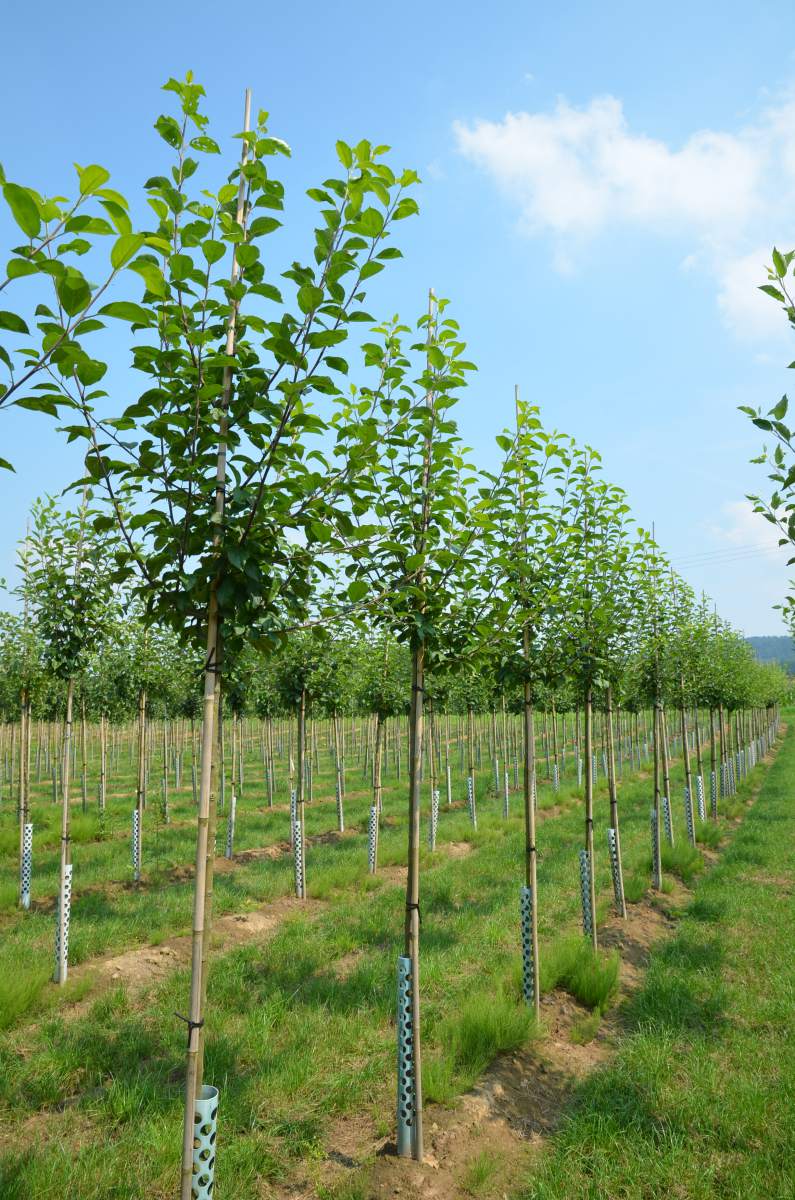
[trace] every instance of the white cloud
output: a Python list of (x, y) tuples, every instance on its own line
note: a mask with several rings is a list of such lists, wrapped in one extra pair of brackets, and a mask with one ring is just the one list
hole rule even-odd
[(780, 305), (760, 290), (758, 285), (766, 280), (766, 267), (770, 260), (770, 245), (757, 249), (747, 254), (731, 257), (713, 266), (719, 280), (718, 305), (726, 321), (739, 336), (763, 340), (785, 336), (790, 329)]
[(658, 235), (672, 235), (689, 243), (683, 268), (707, 270), (715, 284), (720, 311), (733, 331), (762, 339), (787, 331), (777, 306), (757, 291), (776, 235), (795, 240), (792, 215), (795, 210), (795, 99), (787, 97), (737, 132), (696, 130), (678, 148), (631, 129), (619, 99), (608, 95), (595, 98), (580, 109), (560, 99), (551, 112), (510, 112), (500, 121), (455, 122), (454, 133), (459, 152), (491, 176), (516, 207), (520, 231), (531, 236), (551, 236), (553, 260), (569, 270), (583, 244), (606, 230), (631, 226)]
[(781, 565), (785, 564), (788, 556), (786, 548), (779, 547), (779, 535), (775, 527), (759, 513), (755, 512), (752, 503), (746, 499), (724, 503), (721, 509), (723, 520), (708, 527), (717, 540), (727, 546), (746, 549), (748, 553), (776, 554)]
[(719, 612), (749, 634), (780, 633), (785, 631), (780, 615), (774, 611), (791, 589), (792, 569), (787, 567), (788, 550), (778, 546), (778, 535), (774, 527), (755, 511), (750, 501), (743, 499), (724, 503), (711, 521), (705, 521), (698, 527), (706, 536), (701, 548), (674, 561), (674, 565), (695, 589), (717, 598)]

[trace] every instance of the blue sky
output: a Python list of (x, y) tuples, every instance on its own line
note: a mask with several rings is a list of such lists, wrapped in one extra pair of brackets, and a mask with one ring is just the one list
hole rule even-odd
[[(190, 68), (205, 87), (214, 136), (221, 142), (240, 125), (243, 87), (252, 86), (255, 105), (270, 110), (272, 131), (291, 143), (294, 157), (285, 170), (291, 223), (282, 264), (310, 242), (302, 190), (333, 172), (335, 139), (389, 142), (394, 159), (421, 172), (420, 215), (399, 230), (405, 260), (378, 279), (367, 307), (378, 316), (420, 312), (429, 285), (450, 298), (479, 371), (459, 409), (460, 425), (479, 462), (494, 464), (493, 436), (512, 419), (514, 382), (553, 424), (600, 449), (607, 476), (627, 489), (636, 519), (650, 525), (684, 577), (716, 598), (719, 610), (750, 634), (783, 631), (773, 607), (786, 586), (787, 570), (767, 525), (751, 513), (744, 494), (764, 486), (762, 470), (749, 463), (761, 440), (736, 405), (770, 405), (789, 387), (790, 335), (775, 305), (756, 291), (772, 244), (795, 247), (795, 28), (790, 6), (770, 3), (604, 3), (455, 5), (250, 5), (236, 22), (215, 4), (139, 3), (120, 19), (118, 7), (89, 3), (61, 6), (45, 0), (34, 8), (10, 5), (4, 14), (0, 157), (9, 178), (53, 194), (71, 186), (74, 161), (108, 166), (115, 186), (132, 197), (166, 162), (151, 123), (168, 104), (160, 84)], [(63, 487), (78, 471), (77, 452), (66, 448), (46, 417), (14, 411), (0, 415), (0, 454), (15, 461), (17, 476), (1, 474), (0, 576), (13, 577), (14, 548), (34, 496)], [(0, 245), (15, 244), (13, 229), (1, 214)]]

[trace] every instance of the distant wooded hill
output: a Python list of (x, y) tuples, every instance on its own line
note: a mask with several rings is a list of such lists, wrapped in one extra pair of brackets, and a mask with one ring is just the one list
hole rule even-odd
[(795, 643), (791, 637), (785, 636), (758, 636), (746, 638), (754, 650), (759, 660), (763, 662), (769, 662), (774, 661), (779, 663), (792, 673), (795, 673)]

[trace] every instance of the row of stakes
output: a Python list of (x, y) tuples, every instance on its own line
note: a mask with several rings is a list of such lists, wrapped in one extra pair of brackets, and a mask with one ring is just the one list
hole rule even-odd
[[(398, 960), (397, 1028), (398, 1055), (397, 1147), (402, 1156), (412, 1153), (415, 1134), (416, 1086), (414, 1066), (411, 998), (412, 990), (411, 959), (401, 955)], [(218, 1102), (218, 1089), (205, 1084), (196, 1100), (193, 1175), (193, 1191), (198, 1200), (209, 1200), (213, 1191)], [(739, 783), (773, 744), (776, 731), (772, 723), (761, 735), (720, 765), (719, 780), (713, 770), (710, 775), (710, 806), (713, 817), (717, 816), (718, 793), (724, 798), (735, 794)], [(63, 890), (57, 898), (55, 940), (55, 982), (66, 980), (73, 866), (69, 864), (65, 870)], [(534, 960), (531, 931), (534, 898), (530, 887), (523, 885), (520, 890), (520, 919), (522, 950), (522, 990), (527, 1005), (533, 1005)], [(306, 897), (306, 887), (302, 826), (297, 817), (296, 791), (291, 792), (291, 838), (294, 854), (296, 896)], [(583, 933), (591, 938), (594, 918), (591, 905), (591, 860), (586, 849), (579, 850), (579, 864)], [(21, 906), (27, 910), (30, 905), (32, 866), (33, 824), (24, 824), (21, 869)], [(609, 828), (606, 835), (616, 905), (621, 908), (623, 900), (622, 868), (617, 830)], [(376, 870), (379, 812), (375, 805), (370, 808), (368, 824), (368, 866), (371, 873)], [(135, 878), (140, 879), (140, 814), (136, 808), (132, 817), (132, 865)], [(237, 797), (233, 789), (227, 817), (225, 857), (233, 857)], [(432, 789), (429, 840), (430, 849), (435, 849), (439, 815), (440, 791)], [(689, 791), (685, 788), (684, 805), (688, 839), (695, 845), (694, 808)], [(655, 809), (650, 810), (654, 877), (660, 878)], [(673, 845), (670, 798), (664, 794), (661, 805), (666, 840)], [(696, 805), (700, 821), (706, 819), (703, 776), (695, 775)], [(474, 782), (470, 774), (466, 782), (468, 811), (473, 827), (477, 828)], [(339, 831), (344, 830), (341, 780), (337, 774), (336, 801)], [(503, 773), (503, 814), (508, 817), (509, 803), (508, 769)], [(557, 762), (552, 771), (553, 788), (557, 791), (561, 783)], [(448, 803), (452, 802), (449, 765), (446, 778)], [(498, 767), (495, 762), (495, 792), (500, 793)], [(582, 759), (578, 757), (578, 786), (582, 781)], [(606, 760), (602, 755), (602, 769), (606, 774)], [(591, 765), (596, 776), (596, 754)]]
[[(67, 887), (65, 878), (64, 895), (58, 897), (56, 908), (56, 981), (65, 980), (68, 967), (67, 953), (71, 886)], [(291, 795), (291, 841), (295, 858), (295, 888), (297, 897), (305, 897), (306, 887), (302, 832), (298, 828), (294, 789)], [(21, 906), (26, 910), (30, 905), (32, 866), (33, 824), (28, 823), (24, 827), (20, 894)], [(736, 773), (746, 774), (746, 750), (739, 750), (734, 759), (721, 764), (721, 795), (729, 795), (736, 789)], [(141, 877), (141, 837), (140, 814), (137, 808), (132, 812), (131, 846), (131, 862), (134, 881), (139, 882)], [(378, 829), (378, 813), (373, 805), (370, 810), (368, 824), (368, 868), (372, 874), (376, 868)], [(237, 798), (233, 788), (227, 818), (225, 858), (233, 858)], [(439, 790), (433, 789), (428, 843), (435, 850), (439, 810)], [(472, 825), (477, 829), (477, 816), (473, 778), (468, 774), (466, 781), (467, 805)], [(339, 831), (344, 831), (342, 788), (338, 770), (336, 785), (336, 802)], [(503, 816), (509, 816), (509, 775), (507, 767), (503, 775)], [(663, 804), (667, 837), (672, 842), (669, 800), (664, 796)], [(689, 836), (694, 843), (692, 808), (687, 797), (685, 804)], [(697, 776), (699, 816), (704, 819), (703, 780)], [(560, 770), (555, 762), (552, 767), (552, 784), (555, 791), (560, 789)], [(447, 802), (451, 804), (452, 794), (449, 763), (446, 768)], [(713, 816), (716, 812), (716, 788), (714, 774), (711, 783)], [(583, 760), (577, 757), (578, 786), (582, 784)], [(495, 759), (495, 791), (499, 792), (499, 768)], [(595, 753), (591, 761), (595, 780), (597, 775), (597, 757)], [(164, 796), (163, 815), (168, 822), (167, 802)], [(602, 771), (606, 774), (606, 755), (602, 752)], [(514, 784), (518, 775), (518, 764), (514, 761)], [(62, 921), (60, 914), (61, 906), (66, 910)], [(644, 752), (648, 757), (648, 744), (644, 743)], [(71, 866), (66, 873), (71, 877)], [(565, 770), (565, 749), (563, 759)]]
[[(756, 762), (758, 754), (765, 751), (757, 745), (768, 742), (772, 734), (768, 732), (748, 747), (738, 750), (733, 758), (722, 762), (720, 770), (720, 795), (729, 796), (736, 792), (738, 775), (741, 779)], [(298, 825), (294, 790), (291, 796), (291, 842), (294, 850), (296, 895), (305, 897), (305, 871), (302, 834)], [(32, 867), (33, 826), (29, 822), (24, 828), (20, 894), (22, 908), (29, 908)], [(141, 843), (140, 814), (136, 808), (132, 815), (131, 855), (134, 880), (139, 881), (141, 873)], [(370, 810), (368, 825), (368, 866), (371, 873), (375, 872), (378, 831), (378, 814), (374, 805)], [(225, 858), (231, 859), (233, 854), (236, 814), (236, 796), (233, 790), (228, 811), (226, 837)], [(439, 790), (433, 789), (428, 843), (435, 850), (439, 808)], [(68, 942), (69, 908), (68, 888), (64, 887), (65, 920), (60, 919), (61, 897), (57, 909), (56, 937), (60, 944), (61, 929), (65, 927), (64, 943)], [(688, 838), (695, 845), (694, 811), (689, 792), (685, 789), (685, 815)], [(469, 774), (466, 781), (468, 810), (473, 827), (478, 828), (473, 778)], [(665, 834), (669, 844), (674, 844), (669, 796), (661, 797)], [(698, 774), (695, 778), (697, 807), (700, 821), (706, 819), (703, 777)], [(336, 802), (339, 830), (344, 832), (344, 821), (341, 782), (338, 771), (336, 785)], [(713, 817), (717, 815), (717, 781), (713, 771), (710, 778), (711, 808)], [(507, 768), (503, 776), (503, 815), (509, 816), (509, 794)], [(552, 769), (553, 789), (557, 791), (560, 785), (559, 767), (555, 762)], [(447, 799), (451, 802), (450, 766), (447, 766)], [(59, 945), (58, 958), (65, 979), (66, 964)], [(495, 761), (495, 791), (499, 790), (498, 766)], [(582, 759), (578, 758), (578, 784), (582, 779)], [(591, 762), (595, 779), (597, 761), (595, 753)], [(602, 753), (602, 769), (606, 773), (606, 758)], [(656, 832), (653, 830), (653, 842), (657, 845)], [(60, 968), (56, 979), (62, 978)]]

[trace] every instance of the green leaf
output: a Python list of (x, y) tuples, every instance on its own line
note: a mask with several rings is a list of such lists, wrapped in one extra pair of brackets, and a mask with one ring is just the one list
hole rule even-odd
[(323, 289), (312, 285), (306, 285), (298, 289), (297, 298), (299, 306), (302, 312), (307, 314), (315, 310), (323, 302), (324, 294)]
[(38, 269), (36, 264), (26, 259), (20, 258), (14, 258), (8, 261), (6, 270), (7, 278), (12, 279), (37, 273)]
[(15, 473), (15, 469), (9, 461), (4, 459), (5, 458), (0, 457), (0, 469), (11, 471), (13, 473)]
[(249, 231), (249, 237), (253, 239), (270, 233), (281, 227), (281, 222), (275, 218), (262, 216), (256, 218), (251, 224)]
[(780, 290), (769, 284), (760, 285), (759, 289), (780, 302), (785, 304), (785, 298)]
[(419, 207), (417, 201), (411, 197), (404, 197), (398, 204), (393, 215), (393, 219), (398, 220), (406, 218), (419, 212)]
[(94, 193), (106, 183), (110, 178), (110, 173), (104, 168), (96, 164), (83, 168), (76, 164), (75, 165), (78, 175), (81, 195), (89, 195)]
[(24, 320), (14, 313), (0, 310), (0, 328), (8, 330), (15, 333), (27, 334), (30, 332), (28, 327)]
[(193, 259), (188, 255), (178, 253), (171, 256), (169, 263), (170, 272), (172, 280), (177, 282), (181, 282), (188, 278), (193, 270)]
[(31, 239), (37, 237), (41, 228), (41, 222), (38, 207), (30, 191), (18, 185), (11, 183), (6, 183), (3, 188), (3, 193), (15, 220), (19, 226)]
[(308, 341), (310, 348), (314, 349), (327, 347), (337, 345), (346, 340), (348, 333), (344, 330), (323, 330), (310, 334)]
[(130, 269), (141, 275), (146, 287), (154, 296), (166, 296), (167, 288), (162, 272), (157, 264), (146, 259), (142, 259), (130, 265)]
[(110, 217), (118, 233), (123, 234), (130, 234), (132, 231), (132, 223), (128, 214), (126, 208), (111, 200), (103, 199), (99, 201)]
[(248, 268), (258, 261), (260, 255), (257, 247), (247, 244), (240, 244), (236, 250), (236, 256), (238, 264), (244, 269)]
[(217, 143), (211, 137), (204, 135), (193, 138), (189, 143), (191, 148), (204, 153), (210, 153), (217, 154), (221, 152)]
[(84, 386), (90, 386), (99, 381), (105, 374), (107, 370), (107, 365), (100, 361), (86, 357), (80, 359), (77, 363), (75, 369), (78, 378)]
[(783, 257), (778, 250), (774, 247), (772, 254), (773, 263), (775, 271), (779, 278), (784, 278), (787, 271), (787, 266)]
[(143, 325), (149, 325), (152, 321), (152, 315), (149, 310), (132, 302), (118, 301), (107, 304), (100, 310), (100, 314), (109, 316)]
[(382, 215), (376, 209), (372, 208), (363, 209), (353, 227), (354, 231), (370, 238), (374, 238), (380, 235), (383, 229), (384, 223)]
[(226, 253), (226, 245), (222, 242), (212, 239), (208, 239), (201, 244), (202, 251), (207, 262), (211, 265), (221, 260)]
[(356, 603), (364, 598), (368, 593), (368, 584), (362, 580), (353, 580), (348, 588), (348, 595), (351, 602)]
[(56, 281), (56, 289), (61, 305), (68, 316), (74, 316), (83, 310), (89, 303), (91, 296), (91, 290), (83, 275), (74, 268), (70, 267), (65, 272), (61, 278)]
[(15, 400), (16, 406), (26, 410), (43, 412), (49, 415), (58, 416), (58, 410), (56, 404), (51, 400), (42, 396), (30, 396)]
[(129, 208), (128, 200), (120, 193), (114, 189), (106, 188), (102, 188), (95, 194), (106, 200), (110, 201), (125, 210)]
[(338, 158), (342, 165), (348, 169), (352, 166), (353, 160), (353, 155), (350, 147), (343, 141), (340, 140), (336, 142), (336, 150)]
[(115, 241), (110, 255), (111, 265), (117, 270), (126, 265), (143, 246), (144, 234), (124, 234)]
[(249, 290), (254, 294), (259, 295), (266, 299), (279, 303), (284, 302), (280, 290), (272, 285), (263, 283), (254, 286)]
[(788, 399), (786, 395), (784, 395), (775, 407), (771, 411), (769, 415), (780, 422), (786, 414), (788, 407)]
[(181, 143), (181, 130), (176, 120), (170, 116), (161, 115), (157, 120), (154, 127), (163, 139), (171, 146), (176, 149), (180, 147)]

